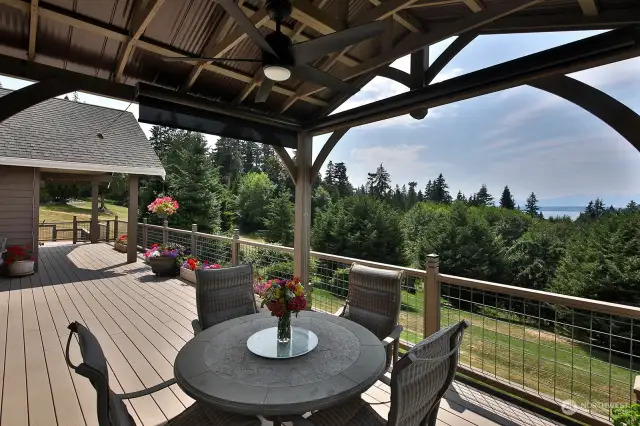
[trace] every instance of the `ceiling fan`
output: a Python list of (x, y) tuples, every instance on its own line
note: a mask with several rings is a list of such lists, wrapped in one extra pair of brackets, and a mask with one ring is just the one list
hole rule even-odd
[(291, 39), (280, 31), (282, 20), (291, 14), (292, 8), (290, 0), (266, 0), (267, 12), (276, 25), (276, 30), (263, 37), (261, 33), (239, 7), (236, 0), (216, 0), (234, 20), (237, 24), (262, 51), (262, 59), (238, 58), (206, 58), (164, 57), (164, 61), (220, 61), (258, 62), (262, 64), (262, 69), (265, 76), (256, 95), (255, 102), (265, 102), (274, 82), (285, 81), (293, 75), (298, 78), (318, 85), (340, 91), (349, 88), (348, 84), (330, 74), (313, 67), (309, 63), (325, 55), (345, 48), (359, 42), (376, 36), (384, 32), (385, 26), (380, 20), (350, 28), (301, 43), (292, 44)]

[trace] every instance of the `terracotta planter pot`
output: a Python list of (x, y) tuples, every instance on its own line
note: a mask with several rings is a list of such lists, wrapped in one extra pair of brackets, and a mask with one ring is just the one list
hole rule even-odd
[(127, 245), (120, 243), (116, 241), (114, 244), (115, 251), (116, 250), (120, 252), (125, 253), (127, 252)]
[(196, 284), (196, 274), (193, 270), (181, 267), (180, 270), (180, 277), (186, 281)]
[(149, 258), (148, 261), (152, 269), (152, 272), (157, 275), (164, 276), (176, 276), (178, 273), (178, 268), (176, 264), (176, 259), (168, 257), (155, 257), (153, 258)]
[(16, 261), (8, 265), (8, 270), (9, 276), (15, 277), (22, 276), (30, 275), (34, 273), (34, 266), (35, 264), (33, 260), (27, 260), (23, 261)]

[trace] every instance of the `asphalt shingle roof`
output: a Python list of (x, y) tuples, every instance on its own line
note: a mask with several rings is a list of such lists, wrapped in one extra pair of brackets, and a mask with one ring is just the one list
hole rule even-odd
[[(149, 170), (156, 169), (162, 173), (162, 166), (149, 141), (132, 113), (63, 99), (53, 98), (29, 108), (1, 123), (0, 124), (0, 157), (22, 159), (83, 163), (91, 166), (90, 170), (97, 170), (103, 167), (105, 172), (115, 171), (119, 168), (145, 169), (149, 175)], [(10, 90), (0, 89), (0, 97), (9, 94)], [(103, 139), (99, 138), (98, 133), (102, 133)]]

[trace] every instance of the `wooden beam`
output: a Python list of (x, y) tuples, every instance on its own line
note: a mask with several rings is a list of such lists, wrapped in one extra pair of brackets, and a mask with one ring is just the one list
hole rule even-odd
[(32, 61), (35, 59), (36, 49), (36, 39), (38, 24), (39, 0), (31, 0), (30, 7), (30, 15), (29, 36), (28, 55), (28, 59)]
[(264, 75), (261, 69), (255, 75), (251, 83), (248, 83), (238, 96), (234, 99), (233, 103), (237, 105), (243, 102), (253, 90), (261, 84), (264, 79)]
[(322, 148), (313, 164), (311, 172), (311, 184), (313, 185), (319, 173), (322, 166), (328, 157), (330, 153), (343, 136), (348, 132), (349, 128), (346, 128), (333, 132)]
[(450, 5), (454, 4), (458, 4), (463, 0), (434, 0), (436, 1), (431, 1), (420, 3), (415, 3), (409, 6), (407, 6), (407, 9), (418, 8), (430, 7), (439, 6)]
[(459, 36), (443, 51), (425, 71), (425, 85), (430, 84), (433, 80), (454, 57), (478, 36), (474, 33), (467, 33)]
[(311, 210), (312, 188), (311, 184), (312, 152), (312, 146), (313, 140), (312, 136), (303, 132), (298, 135), (298, 146), (296, 152), (296, 173), (295, 202), (294, 249), (294, 275), (298, 277), (305, 285), (308, 295), (312, 295), (309, 277), (310, 250)]
[(323, 34), (328, 34), (342, 30), (345, 28), (344, 24), (341, 20), (337, 19), (326, 12), (315, 6), (307, 0), (297, 0), (292, 3), (292, 10), (291, 17), (313, 29)]
[(382, 20), (393, 15), (398, 12), (419, 0), (389, 0), (381, 3), (376, 7), (368, 10), (358, 16), (353, 25), (358, 25), (377, 20)]
[[(423, 27), (419, 20), (412, 15), (406, 10), (400, 10), (393, 14), (393, 20), (412, 32), (418, 33), (419, 32), (423, 32)], [(381, 2), (380, 0), (369, 0), (369, 2), (376, 6), (380, 6)]]
[[(343, 76), (343, 80), (348, 80), (388, 64), (399, 58), (453, 36), (468, 32), (534, 4), (545, 0), (513, 0), (508, 2), (503, 2), (479, 12), (442, 27), (435, 29), (426, 34), (411, 34), (397, 44), (396, 48), (389, 52), (370, 59), (351, 69), (347, 75)], [(296, 92), (296, 96), (308, 96), (324, 89), (303, 84)]]
[(86, 182), (107, 183), (111, 181), (112, 177), (110, 174), (100, 174), (70, 173), (63, 173), (45, 172), (41, 172), (41, 180), (61, 181), (78, 182)]
[(125, 44), (118, 59), (114, 75), (115, 81), (122, 82), (124, 69), (133, 50), (137, 41), (142, 35), (157, 12), (164, 2), (164, 0), (148, 0), (145, 2), (138, 0), (132, 14), (129, 26), (129, 38)]
[(297, 179), (297, 171), (296, 166), (293, 160), (289, 154), (283, 146), (272, 145), (273, 150), (278, 156), (284, 165), (288, 172), (294, 184), (296, 183)]
[(594, 16), (598, 15), (599, 11), (599, 8), (596, 2), (596, 0), (578, 0), (583, 13), (586, 16)]
[[(222, 57), (230, 50), (247, 38), (247, 34), (242, 29), (237, 28), (230, 33), (224, 30), (229, 22), (226, 22), (217, 28), (207, 42), (201, 54), (202, 57), (212, 57), (217, 58)], [(181, 90), (186, 92), (191, 88), (201, 73), (212, 61), (202, 61), (194, 66)], [(262, 26), (270, 19), (265, 10), (262, 9), (251, 15), (250, 19), (254, 26), (258, 28)], [(218, 42), (219, 37), (227, 34), (223, 39)]]
[(463, 0), (463, 2), (471, 11), (475, 13), (479, 12), (485, 8), (485, 7), (481, 0)]

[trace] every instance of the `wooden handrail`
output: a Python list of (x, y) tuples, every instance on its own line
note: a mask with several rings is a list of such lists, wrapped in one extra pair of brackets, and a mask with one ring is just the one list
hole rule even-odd
[(606, 314), (622, 316), (636, 319), (640, 319), (640, 307), (631, 306), (612, 303), (542, 291), (507, 285), (485, 281), (466, 278), (444, 274), (437, 274), (441, 283), (449, 284), (513, 296), (525, 299), (533, 300), (550, 303), (572, 308), (591, 311)]

